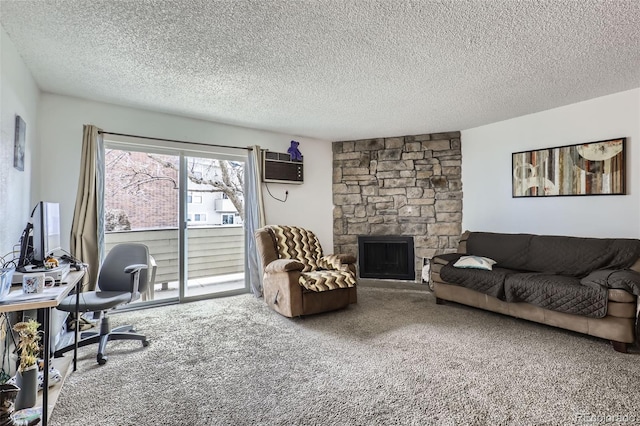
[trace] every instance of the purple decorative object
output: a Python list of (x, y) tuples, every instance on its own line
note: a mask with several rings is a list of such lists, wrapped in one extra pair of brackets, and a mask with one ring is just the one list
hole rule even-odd
[(299, 142), (293, 140), (292, 139), (290, 148), (286, 151), (289, 153), (291, 161), (303, 161), (303, 158), (301, 153), (298, 148), (299, 144)]

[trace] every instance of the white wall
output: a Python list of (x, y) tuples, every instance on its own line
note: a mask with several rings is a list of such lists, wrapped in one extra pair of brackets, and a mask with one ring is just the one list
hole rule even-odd
[(79, 174), (83, 124), (94, 124), (105, 131), (145, 136), (244, 147), (256, 144), (273, 151), (286, 152), (292, 139), (300, 141), (300, 149), (305, 156), (305, 181), (303, 185), (269, 184), (270, 191), (279, 198), (284, 197), (285, 190), (290, 191), (286, 204), (270, 198), (265, 189), (264, 196), (267, 223), (296, 225), (309, 228), (317, 234), (326, 251), (333, 247), (332, 218), (332, 150), (330, 142), (248, 129), (131, 108), (44, 93), (41, 98), (39, 113), (40, 142), (39, 147), (41, 174), (35, 176), (34, 190), (36, 198), (60, 203), (63, 235), (70, 235), (71, 224)]
[[(640, 149), (637, 145), (640, 141), (640, 88), (563, 107), (462, 131), (463, 229), (473, 231), (516, 232), (561, 235), (640, 238)], [(511, 154), (515, 152), (610, 139), (627, 137), (627, 173), (627, 195), (615, 196), (591, 196), (524, 198), (511, 198)]]
[[(37, 108), (40, 92), (31, 75), (3, 28), (0, 27), (0, 186), (0, 256), (8, 254), (18, 242), (22, 231), (29, 217), (32, 207), (31, 189), (32, 155), (37, 137)], [(24, 171), (19, 171), (13, 167), (15, 120), (17, 114), (26, 122), (26, 146)], [(7, 256), (6, 260), (10, 260), (12, 256)]]

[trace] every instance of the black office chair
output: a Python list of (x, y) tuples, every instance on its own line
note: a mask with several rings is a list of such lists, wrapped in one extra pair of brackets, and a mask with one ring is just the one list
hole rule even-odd
[[(133, 243), (115, 245), (106, 257), (100, 269), (97, 284), (96, 291), (82, 292), (79, 296), (79, 312), (101, 312), (100, 332), (83, 332), (78, 343), (78, 347), (98, 343), (97, 363), (101, 365), (105, 364), (107, 360), (105, 353), (107, 342), (111, 340), (140, 340), (145, 348), (149, 344), (145, 336), (137, 333), (131, 325), (122, 326), (111, 330), (109, 318), (107, 311), (117, 306), (129, 303), (139, 298), (141, 293), (145, 292), (148, 285), (147, 271), (149, 262), (149, 255), (147, 246), (143, 244)], [(58, 305), (58, 309), (68, 312), (76, 312), (76, 294), (67, 297)], [(54, 356), (58, 357), (75, 348), (73, 343), (54, 352)], [(78, 318), (76, 318), (76, 327), (79, 327)]]

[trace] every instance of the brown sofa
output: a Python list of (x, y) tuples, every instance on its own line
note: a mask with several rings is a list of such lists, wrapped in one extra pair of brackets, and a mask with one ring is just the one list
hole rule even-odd
[(323, 255), (319, 241), (313, 232), (299, 227), (271, 225), (260, 229), (254, 233), (263, 268), (263, 295), (266, 303), (274, 310), (287, 317), (292, 317), (314, 314), (343, 308), (357, 301), (355, 256), (349, 255)]
[[(626, 353), (628, 344), (633, 343), (639, 334), (638, 315), (638, 296), (640, 292), (640, 239), (608, 239), (477, 232), (465, 232), (461, 237), (457, 253), (438, 255), (432, 259), (430, 277), (437, 303), (451, 301), (590, 335), (610, 340), (615, 350)], [(464, 255), (482, 256), (496, 261), (490, 270), (456, 267), (452, 266)]]

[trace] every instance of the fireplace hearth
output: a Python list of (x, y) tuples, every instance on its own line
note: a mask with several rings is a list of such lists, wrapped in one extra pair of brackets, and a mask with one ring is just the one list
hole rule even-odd
[(395, 279), (400, 280), (415, 280), (415, 274), (414, 243), (412, 236), (358, 236), (358, 254), (359, 274), (361, 278)]

